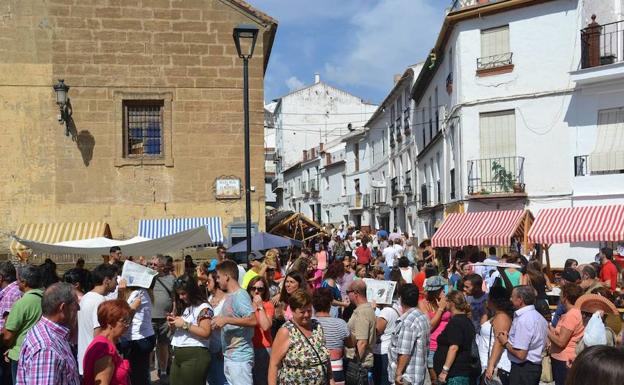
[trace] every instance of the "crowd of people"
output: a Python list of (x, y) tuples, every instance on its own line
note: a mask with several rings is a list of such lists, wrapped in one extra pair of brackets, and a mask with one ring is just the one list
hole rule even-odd
[[(456, 250), (446, 257), (427, 246), (419, 248), (403, 235), (383, 230), (371, 234), (344, 228), (308, 243), (306, 248), (275, 249), (251, 252), (245, 265), (235, 263), (220, 246), (215, 259), (196, 265), (189, 256), (185, 261), (184, 272), (176, 276), (172, 258), (162, 255), (135, 260), (158, 272), (149, 288), (136, 287), (120, 278), (124, 260), (121, 248), (113, 247), (103, 263), (88, 271), (81, 260), (60, 278), (51, 259), (39, 266), (0, 262), (0, 324), (4, 357), (0, 364), (2, 384), (148, 385), (154, 367), (161, 384), (184, 385), (370, 384), (531, 385), (553, 381), (556, 385), (619, 384), (624, 380), (624, 353), (622, 349), (622, 319), (616, 308), (619, 272), (611, 249), (601, 248), (595, 263), (580, 266), (570, 259), (561, 274), (551, 280), (538, 259), (526, 258), (514, 250), (500, 256), (492, 246), (487, 254), (474, 249)], [(374, 280), (394, 281), (394, 295), (390, 303), (374, 303), (369, 289)]]

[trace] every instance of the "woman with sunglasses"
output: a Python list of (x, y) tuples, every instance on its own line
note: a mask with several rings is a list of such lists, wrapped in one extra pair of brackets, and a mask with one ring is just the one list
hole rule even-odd
[(213, 315), (213, 310), (204, 300), (196, 281), (192, 276), (184, 275), (174, 281), (176, 309), (177, 314), (168, 316), (167, 321), (174, 332), (171, 342), (174, 352), (170, 380), (172, 384), (195, 385), (205, 385), (210, 363), (209, 339), (211, 332), (211, 322)]
[(92, 341), (86, 350), (83, 361), (84, 365), (84, 370), (83, 381), (84, 385), (128, 385), (130, 367), (129, 362), (121, 357), (116, 348), (116, 345), (121, 337), (125, 334), (131, 323), (131, 317), (132, 311), (129, 305), (122, 299), (106, 301), (99, 305), (97, 312), (97, 317), (100, 327), (100, 332)]
[(252, 300), (253, 305), (257, 322), (254, 331), (253, 343), (254, 351), (254, 364), (253, 371), (254, 385), (267, 385), (268, 366), (273, 340), (271, 333), (272, 321), (275, 311), (273, 305), (269, 299), (267, 280), (261, 276), (256, 276), (250, 280), (247, 290)]

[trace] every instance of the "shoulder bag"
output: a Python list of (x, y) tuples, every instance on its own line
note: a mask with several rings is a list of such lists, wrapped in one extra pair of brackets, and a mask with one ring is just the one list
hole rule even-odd
[[(493, 323), (492, 325), (493, 317), (490, 323), (490, 328), (488, 348), (488, 356), (486, 368), (484, 368), (481, 379), (481, 385), (502, 385), (502, 382), (498, 376), (499, 375), (495, 372), (492, 379), (490, 380), (486, 379), (485, 371), (487, 371), (487, 365), (489, 365), (489, 361), (491, 353), (492, 345)], [(504, 355), (504, 350), (503, 353)]]
[(368, 368), (364, 368), (358, 351), (357, 345), (357, 341), (356, 339), (354, 346), (355, 351), (354, 358), (348, 360), (347, 367), (345, 373), (345, 385), (368, 385)]

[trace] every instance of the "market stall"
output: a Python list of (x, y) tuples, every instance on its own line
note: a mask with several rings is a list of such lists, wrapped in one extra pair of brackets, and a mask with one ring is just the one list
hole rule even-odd
[(607, 205), (605, 206), (593, 206), (558, 208), (540, 210), (528, 234), (529, 242), (542, 245), (546, 253), (547, 264), (550, 268), (549, 246), (553, 244), (562, 243), (597, 242), (619, 242), (624, 240), (624, 205)]

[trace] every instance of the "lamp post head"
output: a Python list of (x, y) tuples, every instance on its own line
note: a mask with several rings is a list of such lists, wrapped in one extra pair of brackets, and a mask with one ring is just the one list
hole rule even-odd
[(56, 94), (56, 102), (59, 106), (60, 107), (64, 107), (67, 103), (68, 95), (68, 91), (70, 87), (65, 84), (63, 79), (59, 79), (57, 84), (54, 85), (53, 88)]
[(248, 24), (239, 24), (234, 28), (233, 33), (233, 37), (239, 58), (248, 59), (252, 57), (256, 42), (259, 31), (259, 29), (257, 26)]

